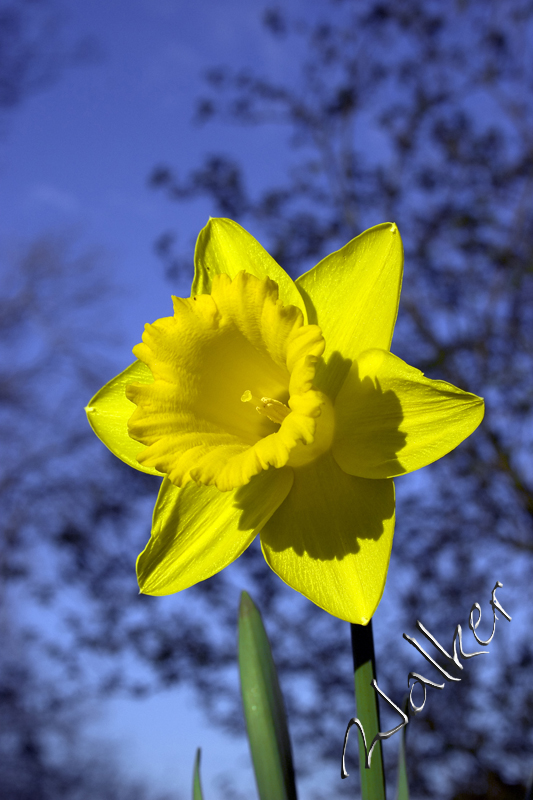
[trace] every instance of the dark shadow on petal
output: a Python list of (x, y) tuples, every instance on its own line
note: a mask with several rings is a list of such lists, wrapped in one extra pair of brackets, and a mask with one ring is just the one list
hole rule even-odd
[(241, 511), (238, 526), (239, 530), (257, 529), (263, 525), (265, 518), (269, 518), (283, 502), (290, 491), (293, 484), (293, 472), (291, 468), (285, 467), (280, 469), (270, 468), (251, 478), (248, 484), (242, 486), (235, 492), (234, 507)]
[[(323, 391), (333, 400), (334, 400), (348, 373), (352, 363), (350, 359), (345, 359), (338, 350), (331, 354), (326, 363), (322, 358), (318, 361), (314, 383), (319, 390)], [(316, 324), (320, 325), (315, 307), (310, 296), (300, 284), (298, 284), (298, 289), (303, 298), (307, 311), (309, 324)]]
[(314, 383), (317, 389), (322, 391), (329, 396), (333, 403), (348, 374), (352, 365), (352, 361), (343, 357), (339, 351), (334, 351), (326, 361), (321, 357), (317, 363)]
[[(331, 451), (306, 466), (294, 469), (294, 483), (288, 496), (265, 526), (261, 534), (262, 541), (278, 553), (290, 548), (300, 556), (305, 552), (312, 558), (325, 561), (343, 558), (360, 550), (360, 540), (368, 539), (379, 540), (385, 529), (385, 521), (393, 519), (395, 507), (393, 479), (372, 479), (349, 475), (340, 468)], [(405, 471), (397, 457), (406, 443), (407, 435), (399, 429), (404, 418), (399, 398), (393, 390), (384, 391), (378, 381), (374, 382), (370, 377), (360, 380), (357, 366), (334, 352), (322, 368), (322, 375), (334, 376), (341, 384), (347, 379), (351, 386), (349, 407), (342, 412), (349, 417), (351, 429), (356, 431), (354, 446), (357, 447), (357, 431), (360, 431), (361, 448), (365, 449), (365, 459), (375, 465), (386, 465), (389, 474), (401, 474)]]
[(354, 477), (342, 472), (329, 452), (311, 464), (294, 470), (294, 483), (288, 496), (263, 529), (260, 536), (263, 542), (277, 552), (292, 548), (299, 556), (306, 552), (312, 558), (325, 561), (336, 559), (340, 560), (350, 553), (357, 553), (360, 548), (359, 541), (363, 539), (378, 540), (384, 530), (384, 521), (393, 518), (395, 508), (393, 480), (371, 480)]
[[(361, 541), (370, 539), (377, 541), (384, 533), (386, 520), (393, 520), (395, 510), (394, 485), (391, 478), (379, 479), (366, 478), (348, 474), (340, 467), (330, 450), (314, 461), (303, 467), (294, 468), (294, 482), (288, 494), (263, 528), (261, 535), (262, 542), (276, 552), (282, 552), (290, 548), (298, 555), (308, 554), (311, 558), (323, 561), (340, 560), (359, 551)], [(401, 474), (405, 471), (397, 457), (406, 443), (407, 435), (399, 429), (404, 417), (399, 398), (393, 390), (384, 391), (378, 382), (368, 377), (360, 380), (357, 365), (335, 351), (326, 362), (319, 362), (316, 381), (318, 389), (324, 378), (336, 394), (345, 381), (350, 387), (348, 400), (343, 406), (345, 430), (349, 432), (350, 446), (357, 449), (359, 443), (366, 463), (373, 466), (386, 465), (387, 474)], [(249, 514), (252, 505), (248, 496), (246, 504)]]
[(299, 282), (297, 285), (298, 290), (304, 301), (308, 316), (308, 324), (319, 324), (318, 321), (317, 312), (313, 302), (310, 296)]
[(378, 380), (374, 381), (368, 376), (360, 380), (357, 362), (353, 362), (345, 383), (350, 389), (350, 402), (338, 402), (335, 408), (338, 429), (346, 429), (349, 421), (350, 433), (350, 445), (356, 451), (360, 448), (364, 453), (366, 464), (376, 467), (380, 466), (386, 469), (386, 474), (393, 476), (403, 475), (406, 471), (398, 459), (398, 455), (407, 443), (407, 434), (399, 429), (404, 418), (401, 403), (396, 393), (391, 390), (383, 391)]

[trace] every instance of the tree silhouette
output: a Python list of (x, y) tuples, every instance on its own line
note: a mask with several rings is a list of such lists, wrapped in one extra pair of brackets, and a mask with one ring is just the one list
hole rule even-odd
[[(406, 249), (405, 285), (393, 351), (430, 374), (485, 396), (488, 414), (480, 430), (452, 455), (413, 478), (398, 479), (398, 525), (385, 600), (376, 620), (379, 684), (394, 699), (405, 694), (407, 672), (421, 668), (413, 649), (402, 645), (400, 632), (412, 633), (418, 617), (446, 647), (458, 621), (465, 629), (471, 605), (479, 601), (486, 617), (493, 582), (502, 579), (501, 603), (514, 619), (500, 622), (486, 663), (467, 663), (461, 683), (429, 696), (423, 715), (409, 726), (408, 755), (413, 790), (418, 796), (451, 797), (461, 789), (479, 794), (526, 779), (532, 740), (530, 581), (533, 517), (531, 443), (533, 282), (531, 264), (533, 161), (530, 43), (533, 10), (527, 2), (396, 2), (322, 0), (314, 22), (293, 22), (275, 7), (264, 14), (267, 32), (292, 53), (306, 52), (299, 74), (281, 85), (249, 71), (212, 70), (196, 118), (249, 126), (283, 125), (292, 146), (292, 167), (281, 185), (263, 187), (258, 177), (240, 167), (239, 153), (210, 153), (198, 168), (178, 174), (163, 164), (153, 171), (152, 184), (179, 202), (206, 197), (211, 208), (264, 232), (264, 243), (284, 267), (296, 274), (370, 225), (392, 218), (398, 223)], [(134, 557), (146, 541), (156, 481), (132, 471), (105, 453), (86, 425), (81, 408), (116, 366), (109, 363), (106, 314), (101, 304), (103, 275), (69, 242), (46, 238), (12, 258), (3, 284), (0, 305), (2, 340), (0, 427), (5, 454), (0, 469), (5, 619), (35, 633), (31, 653), (47, 658), (73, 696), (92, 687), (108, 692), (127, 688), (139, 693), (185, 681), (195, 686), (213, 721), (243, 731), (236, 679), (235, 630), (239, 587), (247, 587), (263, 612), (286, 696), (299, 773), (312, 770), (325, 757), (338, 775), (343, 732), (353, 710), (348, 629), (282, 585), (266, 567), (257, 547), (252, 546), (231, 569), (168, 601), (137, 595), (133, 571)], [(173, 270), (183, 270), (185, 255), (173, 253), (171, 232), (159, 239), (159, 250)], [(39, 626), (25, 608), (36, 608), (55, 624)], [(355, 779), (337, 784), (339, 796), (353, 795)]]
[[(507, 577), (504, 608), (525, 609), (531, 602), (530, 572), (533, 543), (532, 399), (533, 285), (533, 131), (532, 68), (529, 56), (533, 10), (530, 3), (514, 0), (504, 6), (494, 2), (355, 2), (323, 0), (318, 21), (290, 21), (279, 7), (267, 10), (263, 19), (270, 34), (296, 53), (305, 51), (297, 81), (292, 74), (281, 84), (250, 70), (213, 69), (207, 76), (208, 90), (198, 103), (197, 120), (250, 126), (283, 125), (293, 149), (291, 166), (281, 184), (265, 187), (262, 172), (241, 168), (238, 153), (210, 153), (199, 167), (185, 173), (160, 164), (151, 175), (151, 185), (179, 203), (206, 196), (214, 210), (264, 232), (264, 243), (277, 260), (295, 275), (369, 226), (387, 219), (398, 222), (406, 250), (405, 282), (393, 351), (434, 377), (443, 378), (486, 397), (486, 418), (478, 432), (455, 452), (406, 485), (398, 479), (399, 519), (388, 591), (391, 630), (410, 630), (417, 618), (446, 637), (460, 620), (464, 628), (472, 602), (488, 599), (500, 566)], [(450, 796), (459, 785), (481, 786), (494, 765), (505, 779), (527, 776), (533, 694), (527, 676), (531, 668), (530, 619), (520, 614), (511, 632), (497, 632), (508, 642), (488, 666), (469, 665), (457, 698), (436, 697), (410, 732), (412, 784), (423, 796)], [(299, 731), (336, 756), (337, 741), (316, 709), (338, 709), (343, 640), (336, 626), (315, 634), (316, 614), (305, 608), (295, 624), (277, 605), (278, 591), (249, 556), (257, 599), (275, 628), (283, 674), (295, 676), (289, 704)], [(403, 693), (403, 677), (412, 667), (413, 653), (403, 652), (383, 665), (384, 683)], [(315, 700), (311, 712), (298, 695), (298, 674), (312, 681)], [(166, 264), (182, 266), (184, 259), (173, 253), (167, 231)], [(395, 645), (389, 636), (381, 645), (387, 653)]]
[[(0, 795), (7, 800), (46, 800), (59, 797), (74, 800), (88, 797), (157, 800), (156, 794), (121, 772), (117, 757), (88, 740), (82, 731), (89, 700), (96, 695), (88, 690), (86, 656), (76, 636), (76, 614), (84, 614), (84, 547), (99, 546), (95, 530), (101, 533), (127, 525), (128, 510), (147, 484), (124, 479), (124, 473), (114, 473), (83, 418), (83, 405), (94, 382), (100, 380), (102, 368), (112, 369), (108, 354), (110, 334), (99, 335), (99, 316), (105, 314), (102, 297), (105, 290), (98, 253), (84, 251), (76, 241), (69, 237), (46, 235), (3, 256), (3, 279), (0, 297), (1, 362), (0, 371), (0, 434), (4, 451), (0, 471), (2, 606), (1, 616), (0, 699), (2, 730), (0, 737)], [(119, 564), (108, 555), (107, 574), (132, 573), (130, 594), (136, 594), (131, 564)], [(64, 551), (69, 550), (68, 569), (64, 563)]]
[(99, 53), (93, 37), (85, 36), (72, 43), (65, 34), (65, 10), (54, 0), (0, 0), (0, 111), (10, 111), (28, 96), (54, 82), (67, 66), (93, 60)]

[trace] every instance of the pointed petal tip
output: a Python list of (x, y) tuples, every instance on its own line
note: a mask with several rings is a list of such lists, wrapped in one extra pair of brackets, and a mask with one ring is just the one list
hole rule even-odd
[(268, 253), (260, 243), (237, 222), (226, 217), (211, 217), (200, 232), (196, 244), (194, 261), (195, 265), (195, 274), (190, 295), (203, 294), (210, 294), (213, 276), (223, 272), (233, 278), (238, 272), (243, 270), (260, 278), (268, 277), (278, 284), (280, 291), (280, 298), (284, 305), (295, 305), (301, 310), (307, 322), (307, 313), (305, 304), (293, 280)]

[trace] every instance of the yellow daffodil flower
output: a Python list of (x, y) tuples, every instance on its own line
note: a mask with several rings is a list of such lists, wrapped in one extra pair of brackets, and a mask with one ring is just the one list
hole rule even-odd
[(237, 559), (259, 533), (265, 560), (283, 581), (335, 616), (366, 625), (377, 607), (384, 588), (393, 537), (395, 504), (393, 478), (427, 465), (452, 450), (476, 428), (484, 415), (484, 400), (444, 382), (431, 380), (389, 352), (401, 289), (403, 249), (396, 225), (385, 223), (366, 231), (294, 282), (251, 235), (230, 219), (212, 219), (199, 235), (195, 256), (195, 275), (190, 299), (174, 298), (174, 314), (146, 326), (142, 341), (133, 351), (138, 360), (98, 392), (86, 409), (93, 430), (118, 457), (141, 471), (164, 476), (154, 512), (151, 539), (136, 563), (141, 592), (158, 596), (179, 591), (212, 576)]

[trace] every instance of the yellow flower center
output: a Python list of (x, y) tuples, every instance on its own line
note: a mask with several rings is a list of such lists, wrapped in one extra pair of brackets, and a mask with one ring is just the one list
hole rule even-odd
[(291, 412), (289, 407), (283, 403), (272, 398), (264, 397), (258, 399), (253, 396), (250, 390), (246, 390), (241, 398), (241, 402), (252, 402), (255, 406), (257, 412), (265, 416), (274, 423), (281, 424), (287, 415)]
[(330, 401), (313, 386), (316, 364), (326, 346), (319, 326), (305, 324), (301, 310), (293, 306), (285, 306), (279, 301), (277, 284), (267, 278), (262, 280), (242, 271), (232, 280), (225, 274), (214, 276), (211, 294), (186, 299), (174, 298), (174, 316), (146, 326), (142, 344), (134, 347), (134, 354), (148, 365), (154, 377), (153, 384), (127, 386), (127, 396), (138, 406), (128, 423), (130, 436), (148, 446), (139, 457), (139, 461), (167, 474), (176, 485), (182, 486), (189, 481), (215, 486), (224, 491), (243, 485), (262, 470), (272, 467), (299, 466), (312, 460), (330, 447), (333, 435), (333, 411)]
[(317, 421), (314, 439), (310, 444), (297, 444), (291, 451), (287, 465), (293, 467), (299, 467), (304, 466), (316, 460), (318, 457), (331, 448), (333, 442), (335, 425), (333, 404), (327, 396), (322, 394), (323, 403), (321, 407), (321, 413)]

